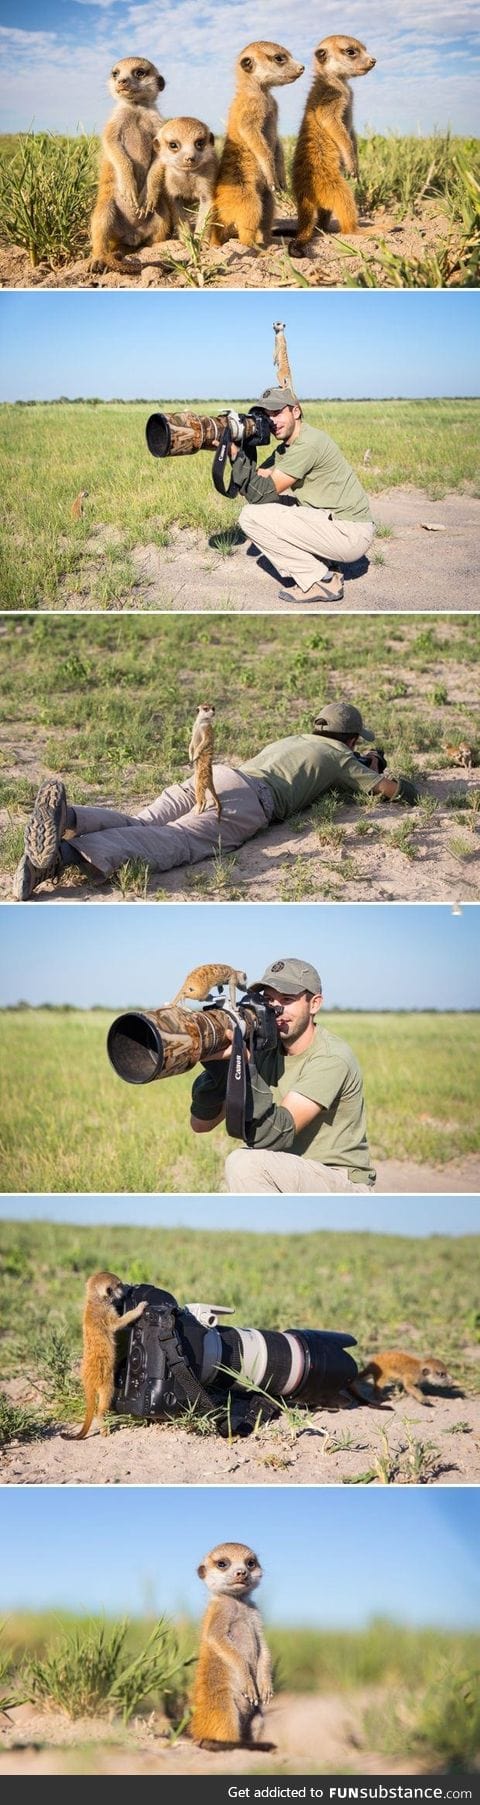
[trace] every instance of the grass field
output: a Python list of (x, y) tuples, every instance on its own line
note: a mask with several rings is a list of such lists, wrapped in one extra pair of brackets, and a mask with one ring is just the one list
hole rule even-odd
[[(344, 281), (356, 286), (413, 286), (476, 285), (480, 250), (480, 148), (478, 140), (436, 134), (427, 138), (372, 135), (359, 141), (359, 175), (357, 195), (362, 214), (384, 217), (385, 213), (396, 222), (422, 217), (422, 209), (430, 207), (440, 215), (440, 229), (435, 246), (405, 257), (379, 244), (376, 272), (367, 256), (362, 261), (359, 272), (352, 278), (346, 259)], [(96, 187), (99, 145), (96, 138), (85, 135), (75, 139), (34, 132), (0, 139), (2, 198), (0, 205), (0, 239), (6, 246), (23, 247), (33, 268), (41, 262), (55, 270), (88, 253), (89, 221)], [(202, 286), (216, 278), (203, 254), (192, 243), (184, 277), (186, 284)], [(286, 139), (287, 186), (290, 190), (294, 138)], [(178, 273), (174, 255), (160, 276), (164, 284)], [(280, 198), (283, 213), (292, 206), (290, 193)], [(290, 269), (290, 284), (303, 279)]]
[[(224, 1160), (232, 1145), (221, 1126), (208, 1135), (193, 1137), (188, 1129), (191, 1074), (138, 1089), (121, 1083), (109, 1065), (105, 1045), (111, 1014), (41, 1010), (2, 1013), (0, 1141), (4, 1192), (221, 1192)], [(478, 1079), (479, 1015), (349, 1015), (336, 1011), (325, 1023), (352, 1045), (364, 1072), (370, 1144), (374, 1159), (409, 1159), (440, 1164), (479, 1150)]]
[[(96, 568), (89, 575), (90, 606), (105, 608), (128, 595), (135, 606), (137, 577), (129, 554), (137, 544), (168, 545), (173, 528), (195, 527), (215, 537), (216, 547), (228, 557), (240, 504), (224, 502), (212, 488), (210, 454), (160, 462), (149, 456), (145, 443), (145, 423), (151, 410), (190, 406), (190, 402), (152, 400), (138, 403), (68, 403), (35, 406), (3, 405), (0, 414), (0, 471), (5, 479), (0, 580), (3, 609), (62, 607), (65, 583), (70, 599), (77, 591), (80, 603), (89, 556)], [(478, 433), (480, 404), (475, 400), (312, 402), (305, 405), (305, 419), (331, 433), (367, 488), (376, 491), (410, 483), (436, 497), (460, 489), (479, 494)], [(89, 490), (83, 519), (72, 522), (70, 507), (79, 490)], [(191, 402), (201, 412), (218, 412), (226, 401)], [(362, 467), (365, 447), (370, 448), (372, 469)]]
[[(474, 1633), (411, 1628), (388, 1619), (374, 1619), (359, 1631), (332, 1631), (265, 1625), (274, 1664), (275, 1705), (271, 1724), (277, 1731), (276, 1758), (252, 1757), (255, 1773), (318, 1773), (323, 1754), (322, 1772), (338, 1771), (338, 1763), (324, 1757), (328, 1723), (336, 1724), (338, 1743), (342, 1742), (342, 1772), (363, 1771), (362, 1755), (374, 1749), (412, 1760), (415, 1770), (468, 1771), (478, 1758), (480, 1714), (474, 1688), (480, 1641)], [(0, 1671), (9, 1713), (18, 1698), (31, 1702), (31, 1710), (3, 1719), (0, 1750), (18, 1751), (18, 1763), (29, 1735), (32, 1750), (56, 1750), (51, 1772), (100, 1772), (115, 1771), (115, 1750), (129, 1754), (129, 1773), (146, 1772), (191, 1771), (228, 1771), (228, 1759), (202, 1755), (183, 1739), (175, 1743), (188, 1721), (192, 1661), (198, 1645), (198, 1625), (165, 1620), (159, 1639), (154, 1618), (127, 1620), (124, 1626), (109, 1619), (47, 1613), (17, 1613), (9, 1619), (0, 1651)], [(180, 1758), (171, 1768), (168, 1745)], [(399, 1770), (382, 1764), (381, 1773)], [(311, 1694), (314, 1713), (306, 1708)], [(5, 1771), (22, 1771), (17, 1763)]]
[(306, 1327), (346, 1327), (358, 1340), (355, 1357), (362, 1365), (376, 1347), (402, 1344), (415, 1353), (432, 1347), (446, 1363), (456, 1384), (470, 1396), (478, 1392), (474, 1356), (480, 1330), (475, 1274), (476, 1241), (470, 1237), (413, 1239), (360, 1233), (276, 1236), (232, 1233), (218, 1237), (214, 1232), (100, 1227), (95, 1229), (37, 1222), (16, 1223), (0, 1222), (0, 1312), (2, 1320), (2, 1372), (4, 1381), (14, 1380), (28, 1403), (0, 1405), (0, 1444), (15, 1437), (34, 1439), (52, 1422), (82, 1420), (82, 1393), (78, 1378), (84, 1286), (91, 1271), (110, 1268), (130, 1283), (153, 1282), (173, 1292), (181, 1303), (221, 1295), (235, 1307), (235, 1323), (252, 1322), (269, 1330), (300, 1322)]

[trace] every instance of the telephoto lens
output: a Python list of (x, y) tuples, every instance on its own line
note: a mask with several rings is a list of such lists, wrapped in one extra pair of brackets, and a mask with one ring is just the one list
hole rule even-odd
[[(216, 416), (203, 416), (187, 410), (181, 412), (152, 414), (147, 421), (145, 432), (148, 449), (153, 457), (162, 458), (191, 455), (201, 450), (214, 449), (229, 425), (227, 411)], [(246, 414), (242, 413), (238, 416), (242, 423), (244, 440), (252, 442), (259, 447), (270, 444), (270, 428), (268, 416), (263, 409), (254, 406)]]

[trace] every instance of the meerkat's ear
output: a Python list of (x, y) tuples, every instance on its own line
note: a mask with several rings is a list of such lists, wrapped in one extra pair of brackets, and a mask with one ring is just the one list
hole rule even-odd
[(203, 1579), (205, 1577), (206, 1569), (205, 1565), (202, 1562), (197, 1569), (197, 1573), (199, 1577)]
[(246, 56), (241, 58), (241, 63), (240, 65), (243, 70), (247, 72), (251, 72), (254, 66), (253, 58)]
[(327, 53), (326, 49), (320, 47), (314, 51), (315, 59), (318, 63), (322, 64), (327, 61)]
[(215, 136), (213, 132), (209, 132), (209, 141), (213, 146), (215, 142)]
[(165, 80), (158, 70), (154, 70), (157, 78), (158, 91), (163, 91), (165, 88)]

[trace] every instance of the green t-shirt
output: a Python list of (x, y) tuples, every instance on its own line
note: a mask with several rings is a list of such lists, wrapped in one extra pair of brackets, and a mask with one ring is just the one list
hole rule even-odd
[(291, 445), (281, 444), (276, 449), (274, 463), (282, 472), (296, 478), (292, 494), (303, 504), (327, 510), (334, 518), (367, 522), (372, 520), (368, 498), (353, 470), (334, 441), (325, 433), (312, 427), (302, 420), (299, 435)]
[(305, 1053), (286, 1055), (280, 1045), (257, 1058), (258, 1070), (271, 1089), (275, 1103), (281, 1104), (288, 1093), (293, 1091), (321, 1105), (323, 1114), (295, 1136), (291, 1152), (328, 1165), (345, 1167), (352, 1182), (373, 1182), (375, 1178), (368, 1147), (362, 1077), (358, 1063), (350, 1047), (317, 1023), (314, 1040)]
[(372, 792), (379, 781), (378, 772), (368, 769), (347, 746), (324, 735), (306, 734), (290, 736), (267, 745), (251, 761), (243, 762), (240, 768), (242, 772), (266, 781), (273, 793), (275, 808), (275, 819), (282, 820), (313, 803), (329, 788), (345, 789), (350, 793), (360, 790)]

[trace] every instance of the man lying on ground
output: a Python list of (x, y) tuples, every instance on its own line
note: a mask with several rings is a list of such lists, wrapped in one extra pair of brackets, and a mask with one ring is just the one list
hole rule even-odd
[(151, 803), (133, 815), (110, 807), (69, 805), (61, 779), (46, 779), (39, 789), (25, 832), (25, 850), (14, 876), (13, 893), (18, 901), (26, 901), (45, 879), (60, 876), (69, 865), (77, 866), (91, 878), (105, 880), (130, 859), (141, 859), (153, 870), (163, 871), (214, 856), (221, 846), (222, 853), (236, 850), (258, 832), (310, 806), (329, 790), (345, 791), (350, 797), (364, 791), (387, 801), (417, 802), (419, 794), (408, 779), (379, 771), (380, 757), (374, 749), (361, 758), (356, 750), (358, 740), (374, 741), (374, 734), (364, 726), (359, 710), (345, 701), (325, 705), (316, 718), (311, 732), (293, 735), (268, 745), (238, 769), (214, 763), (214, 784), (223, 807), (220, 821), (213, 805), (200, 814), (196, 812), (194, 778), (169, 786)]

